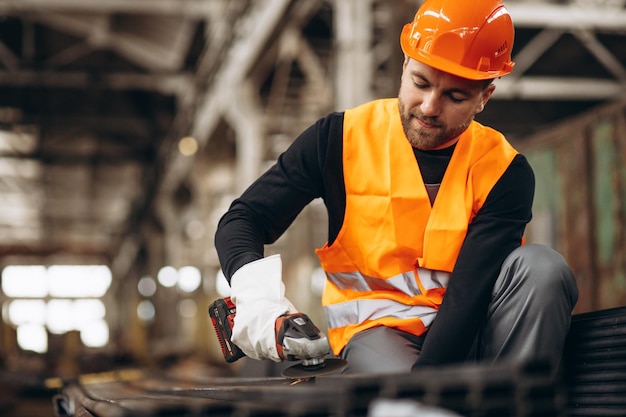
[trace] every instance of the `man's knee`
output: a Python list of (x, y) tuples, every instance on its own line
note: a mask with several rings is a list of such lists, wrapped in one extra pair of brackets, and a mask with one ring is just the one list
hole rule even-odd
[(564, 258), (556, 251), (546, 246), (534, 244), (528, 244), (514, 250), (503, 263), (501, 273), (496, 282), (487, 320), (483, 330), (479, 356), (485, 359), (548, 357), (557, 360), (561, 357), (562, 348), (570, 323), (572, 310), (576, 304), (578, 292), (574, 275)]
[(383, 326), (379, 326), (358, 333), (351, 339), (341, 354), (341, 358), (346, 359), (349, 365), (341, 372), (346, 374), (367, 373), (395, 373), (410, 372), (412, 366), (418, 358), (424, 338), (423, 336), (415, 336), (399, 330)]
[(512, 268), (516, 271), (513, 275), (524, 281), (524, 284), (533, 286), (535, 290), (541, 291), (547, 294), (564, 291), (575, 304), (578, 296), (577, 284), (573, 273), (563, 256), (553, 249), (547, 246), (538, 244), (528, 244), (519, 247), (508, 256), (504, 263), (503, 268)]

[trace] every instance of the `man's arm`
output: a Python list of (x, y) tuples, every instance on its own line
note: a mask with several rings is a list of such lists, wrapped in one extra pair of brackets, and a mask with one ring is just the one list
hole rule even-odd
[(325, 197), (324, 177), (328, 175), (325, 170), (329, 137), (341, 134), (342, 115), (333, 114), (319, 120), (301, 134), (279, 158), (277, 162), (232, 203), (229, 209), (220, 219), (215, 237), (215, 245), (223, 271), (229, 282), (231, 275), (242, 266), (264, 257), (264, 245), (272, 243), (281, 236), (307, 204), (317, 197)]
[(531, 219), (532, 202), (534, 195), (534, 174), (525, 157), (518, 155), (491, 191), (486, 201), (469, 226), (468, 233), (461, 249), (443, 301), (436, 317), (429, 330), (416, 366), (439, 365), (464, 361), (467, 357), (487, 310), (494, 284), (504, 260), (515, 248), (519, 247), (526, 225)]

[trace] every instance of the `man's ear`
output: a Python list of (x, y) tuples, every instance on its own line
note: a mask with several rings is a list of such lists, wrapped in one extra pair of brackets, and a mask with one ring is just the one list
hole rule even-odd
[(403, 82), (404, 78), (405, 71), (407, 66), (409, 62), (409, 58), (405, 55), (404, 54), (404, 59), (403, 61), (401, 73), (400, 78), (401, 83)]
[(475, 114), (479, 113), (483, 111), (486, 104), (495, 90), (495, 86), (494, 84), (490, 84), (489, 86), (482, 91), (482, 94), (480, 102), (478, 106), (477, 107), (476, 112)]

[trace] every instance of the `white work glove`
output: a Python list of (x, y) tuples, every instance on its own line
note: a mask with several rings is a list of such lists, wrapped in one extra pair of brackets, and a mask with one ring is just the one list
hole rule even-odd
[(276, 362), (282, 361), (277, 351), (276, 345), (275, 322), (278, 317), (287, 313), (297, 313), (296, 309), (284, 295), (285, 289), (282, 279), (282, 264), (280, 255), (273, 255), (247, 264), (238, 269), (231, 278), (231, 292), (230, 297), (236, 308), (231, 340), (249, 357), (255, 359), (270, 359)]

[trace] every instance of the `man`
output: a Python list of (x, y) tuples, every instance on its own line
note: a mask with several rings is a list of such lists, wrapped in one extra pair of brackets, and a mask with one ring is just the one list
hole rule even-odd
[(325, 116), (301, 134), (275, 164), (233, 203), (218, 225), (216, 245), (224, 273), (230, 279), (231, 296), (237, 307), (232, 339), (250, 358), (280, 360), (275, 347), (274, 322), (280, 315), (297, 310), (284, 296), (280, 255), (263, 257), (263, 245), (277, 240), (308, 202), (321, 196), (328, 211), (329, 229), (328, 243), (316, 251), (327, 276), (322, 302), (328, 322), (328, 337), (334, 354), (349, 361), (345, 373), (407, 372), (418, 367), (451, 364), (469, 359), (482, 361), (550, 359), (558, 363), (578, 295), (574, 276), (560, 255), (545, 246), (522, 244), (524, 229), (530, 220), (535, 178), (527, 160), (513, 148), (499, 132), (475, 122), (473, 117), (483, 110), (496, 87), (490, 82), (511, 72), (514, 26), (502, 1), (426, 0), (411, 23), (405, 26), (400, 39), (405, 56), (398, 98), (373, 101), (350, 110)]

